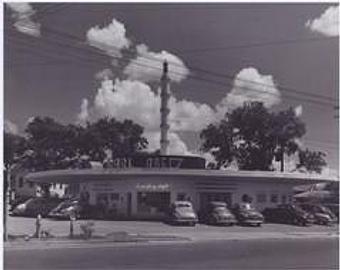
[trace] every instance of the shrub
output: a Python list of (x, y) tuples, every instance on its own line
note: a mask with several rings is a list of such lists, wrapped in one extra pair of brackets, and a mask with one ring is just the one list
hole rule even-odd
[(88, 222), (81, 224), (80, 227), (82, 231), (82, 236), (86, 239), (87, 239), (91, 238), (94, 231), (94, 222)]

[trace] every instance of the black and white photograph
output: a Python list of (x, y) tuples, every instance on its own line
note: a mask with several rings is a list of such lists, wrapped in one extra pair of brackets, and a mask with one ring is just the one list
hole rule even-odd
[(339, 2), (267, 2), (41, 2), (3, 1), (2, 5), (2, 55), (3, 67), (2, 84), (3, 222), (3, 269), (8, 270), (99, 270), (103, 269), (156, 270), (284, 270), (307, 269), (324, 270), (339, 269)]

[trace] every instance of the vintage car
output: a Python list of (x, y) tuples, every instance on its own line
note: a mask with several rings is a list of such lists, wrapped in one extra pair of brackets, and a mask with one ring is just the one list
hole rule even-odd
[(185, 224), (193, 226), (195, 226), (198, 221), (198, 219), (197, 215), (194, 210), (191, 202), (189, 201), (176, 201), (171, 204), (166, 218), (166, 222), (170, 224)]
[(262, 214), (258, 211), (249, 203), (239, 203), (241, 204), (236, 204), (233, 209), (233, 212), (239, 224), (244, 225), (246, 225), (261, 226), (264, 221), (264, 218)]
[(61, 203), (56, 207), (49, 212), (48, 217), (58, 219), (69, 219), (73, 217), (78, 219), (82, 217), (83, 211), (83, 207), (80, 205), (79, 200), (74, 199), (76, 200), (68, 200)]
[(16, 216), (21, 216), (36, 217), (39, 213), (42, 217), (46, 217), (50, 211), (62, 202), (64, 200), (57, 198), (53, 198), (37, 197), (35, 198), (31, 198), (24, 202), (16, 206), (11, 213), (11, 215)]
[(283, 205), (279, 205), (275, 208), (267, 208), (262, 212), (265, 217), (266, 222), (275, 223), (280, 223), (293, 224), (297, 225), (304, 226), (310, 225), (314, 223), (314, 218), (312, 214), (310, 214), (297, 205), (295, 204), (281, 204)]
[(233, 215), (227, 207), (227, 205), (225, 202), (215, 201), (211, 201), (213, 202), (209, 202), (207, 206), (200, 212), (199, 217), (200, 221), (207, 224), (214, 225), (233, 225), (237, 223), (235, 216)]
[(304, 210), (313, 215), (316, 224), (325, 225), (331, 225), (337, 223), (338, 220), (336, 215), (328, 208), (320, 204), (300, 204), (299, 206)]

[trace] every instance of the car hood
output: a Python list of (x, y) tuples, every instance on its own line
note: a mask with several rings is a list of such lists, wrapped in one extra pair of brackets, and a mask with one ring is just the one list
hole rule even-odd
[(214, 212), (213, 214), (219, 217), (226, 218), (234, 218), (234, 215), (232, 213), (224, 212)]
[(317, 218), (320, 218), (325, 219), (332, 220), (332, 218), (329, 214), (321, 213), (316, 213), (313, 215)]
[(240, 215), (246, 216), (248, 218), (253, 218), (262, 219), (263, 217), (263, 216), (260, 212), (253, 210), (249, 210), (251, 211), (242, 211), (241, 210)]
[(25, 211), (27, 207), (27, 205), (25, 204), (20, 204), (16, 206), (13, 211), (15, 213), (21, 213)]

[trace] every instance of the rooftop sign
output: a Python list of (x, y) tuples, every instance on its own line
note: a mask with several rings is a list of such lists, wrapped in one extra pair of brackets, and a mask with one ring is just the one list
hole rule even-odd
[(104, 164), (104, 168), (163, 168), (184, 169), (205, 169), (205, 159), (200, 157), (186, 156), (170, 156), (142, 155), (137, 156), (125, 157), (119, 157), (115, 158), (110, 162)]

